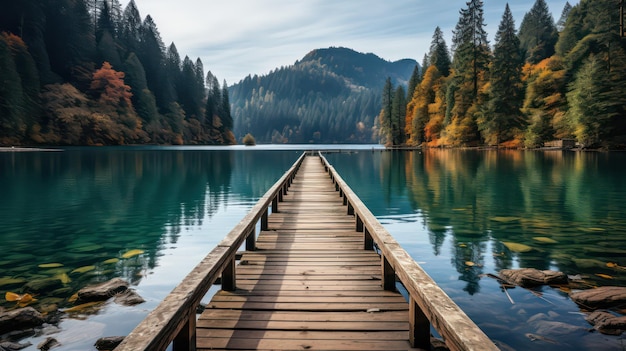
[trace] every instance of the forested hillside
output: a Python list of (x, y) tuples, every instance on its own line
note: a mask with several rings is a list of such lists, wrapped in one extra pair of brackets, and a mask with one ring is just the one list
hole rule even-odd
[(409, 87), (408, 98), (389, 81), (384, 85), (382, 100), (383, 108), (379, 116), (383, 137), (387, 144), (403, 144), (429, 146), (458, 146), (489, 145), (509, 147), (539, 147), (554, 139), (574, 139), (583, 148), (624, 148), (626, 143), (626, 40), (620, 37), (620, 17), (618, 3), (612, 0), (582, 0), (576, 6), (566, 5), (556, 23), (544, 0), (537, 0), (522, 20), (518, 31), (508, 5), (503, 6), (504, 13), (492, 47), (488, 41), (483, 22), (483, 1), (471, 0), (460, 12), (460, 18), (453, 33), (452, 45), (449, 50), (439, 27), (435, 29), (432, 44), (426, 56), (424, 67), (414, 87)]
[(174, 43), (166, 47), (154, 22), (149, 15), (142, 19), (134, 0), (123, 9), (117, 0), (1, 0), (0, 29), (0, 145), (58, 144), (63, 145), (109, 145), (147, 143), (164, 144), (234, 144), (227, 86), (209, 72), (206, 76), (200, 59), (181, 58)]
[(376, 117), (380, 110), (380, 87), (387, 77), (392, 77), (395, 84), (405, 85), (417, 65), (415, 61), (407, 59), (392, 63), (384, 60), (373, 54), (362, 54), (346, 48), (331, 48), (312, 51), (294, 65), (277, 69), (264, 76), (248, 76), (230, 89), (236, 135), (238, 139), (248, 133), (253, 135), (259, 143), (369, 143), (378, 141), (378, 133)]

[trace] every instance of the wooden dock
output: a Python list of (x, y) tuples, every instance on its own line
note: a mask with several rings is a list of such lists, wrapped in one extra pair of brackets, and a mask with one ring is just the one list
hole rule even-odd
[[(323, 156), (308, 156), (304, 153), (294, 164), (266, 193), (242, 220), (124, 340), (115, 351), (146, 351), (165, 350), (171, 345), (173, 351), (214, 350), (431, 350), (431, 330), (436, 331), (450, 350), (479, 351), (497, 351), (497, 347), (437, 285), (383, 227)], [(218, 278), (222, 289), (214, 295), (198, 319), (196, 308)], [(401, 295), (396, 288), (400, 283), (408, 298)]]
[(256, 251), (245, 252), (236, 270), (237, 289), (231, 292), (221, 291), (215, 295), (197, 322), (197, 346), (199, 350), (231, 349), (298, 350), (410, 350), (408, 334), (408, 303), (398, 292), (384, 291), (381, 285), (380, 257), (375, 251), (363, 251), (363, 234), (355, 230), (354, 216), (348, 214), (340, 196), (318, 157), (307, 157), (280, 205), (279, 212), (269, 215), (268, 229), (260, 232), (256, 244)]

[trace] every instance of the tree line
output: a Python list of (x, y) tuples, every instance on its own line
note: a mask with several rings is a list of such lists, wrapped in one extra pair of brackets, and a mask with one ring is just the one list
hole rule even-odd
[(279, 68), (263, 76), (248, 76), (230, 88), (235, 122), (235, 131), (238, 138), (250, 133), (260, 143), (371, 143), (377, 141), (376, 120), (379, 111), (380, 99), (378, 88), (389, 74), (395, 82), (406, 80), (416, 62), (412, 60), (403, 60), (395, 62), (388, 62), (372, 54), (359, 53), (346, 48), (315, 49), (293, 65)]
[(556, 23), (544, 0), (537, 0), (523, 19), (518, 33), (508, 3), (495, 36), (495, 45), (491, 48), (484, 27), (482, 0), (470, 0), (460, 12), (459, 20), (453, 32), (452, 44), (449, 50), (439, 26), (435, 29), (429, 52), (424, 57), (421, 70), (416, 67), (405, 94), (403, 86), (394, 87), (389, 79), (383, 88), (382, 99), (383, 104), (379, 117), (382, 141), (389, 145), (458, 146), (540, 147), (549, 141), (557, 139), (574, 139), (583, 148), (623, 148), (626, 144), (626, 64), (626, 43), (619, 35), (619, 10), (613, 0), (582, 0), (575, 7), (567, 3)]
[(181, 58), (174, 43), (166, 47), (150, 14), (143, 18), (133, 0), (123, 9), (118, 0), (31, 0), (3, 1), (0, 16), (0, 129), (0, 145), (21, 145), (36, 144), (59, 145), (111, 145), (149, 143), (158, 144), (232, 144), (236, 142), (232, 132), (233, 124), (226, 81), (221, 86), (219, 81), (210, 71), (205, 75), (203, 64), (199, 58), (194, 61), (187, 56)]

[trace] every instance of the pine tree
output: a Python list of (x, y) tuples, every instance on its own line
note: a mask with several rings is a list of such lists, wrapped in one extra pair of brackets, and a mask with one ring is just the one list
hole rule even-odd
[(544, 59), (553, 55), (555, 51), (555, 45), (558, 39), (558, 32), (551, 14), (545, 0), (536, 0), (530, 11), (525, 15), (521, 24), (519, 34), (520, 42), (520, 46), (523, 52), (525, 60), (531, 63), (537, 63)]
[(154, 93), (157, 101), (157, 105), (162, 111), (167, 109), (171, 102), (175, 101), (174, 97), (169, 89), (171, 82), (165, 78), (164, 65), (164, 46), (159, 32), (151, 16), (147, 15), (142, 25), (140, 46), (138, 52), (136, 53), (144, 68), (149, 89)]
[(228, 86), (226, 80), (223, 81), (221, 97), (222, 97), (221, 105), (222, 107), (222, 120), (224, 131), (232, 131), (233, 125), (233, 119), (231, 113), (231, 109), (229, 95)]
[(159, 118), (159, 116), (154, 96), (148, 88), (144, 70), (142, 64), (134, 53), (131, 53), (126, 61), (124, 65), (125, 69), (125, 81), (131, 88), (132, 95), (131, 100), (139, 117), (147, 123), (149, 123)]
[(484, 29), (483, 4), (482, 0), (472, 0), (467, 3), (467, 8), (460, 11), (460, 18), (455, 28), (453, 40), (454, 56), (454, 65), (457, 72), (466, 76), (463, 80), (471, 79), (472, 87), (471, 95), (473, 99), (477, 98), (480, 75), (485, 72), (490, 61), (490, 52), (487, 34)]
[(12, 145), (19, 144), (23, 137), (26, 127), (22, 120), (23, 115), (21, 109), (23, 99), (22, 84), (19, 76), (5, 35), (0, 35), (0, 75), (2, 78), (2, 84), (0, 84), (0, 144), (7, 145)]
[(187, 119), (193, 118), (201, 121), (203, 116), (201, 109), (202, 100), (204, 96), (204, 79), (200, 82), (201, 86), (197, 80), (197, 76), (196, 67), (189, 57), (187, 55), (183, 60), (181, 77), (177, 85), (177, 93), (179, 97), (179, 101), (186, 114)]
[(142, 22), (140, 14), (135, 2), (135, 0), (130, 0), (123, 12), (119, 37), (126, 53), (137, 52), (142, 38)]
[(452, 44), (454, 51), (454, 57), (453, 64), (455, 73), (447, 89), (446, 98), (447, 106), (444, 135), (446, 143), (453, 145), (464, 145), (478, 141), (478, 132), (476, 122), (477, 114), (484, 102), (480, 91), (489, 78), (488, 66), (491, 59), (491, 55), (486, 33), (484, 29), (483, 8), (483, 2), (479, 0), (472, 0), (467, 3), (467, 8), (461, 10), (459, 21), (455, 27)]
[[(430, 65), (435, 65), (440, 73), (444, 76), (448, 76), (449, 72), (450, 72), (451, 62), (450, 54), (442, 32), (439, 26), (437, 26), (433, 35), (429, 53), (429, 58), (428, 60)], [(426, 66), (424, 72), (427, 68)]]
[(404, 144), (405, 140), (405, 128), (406, 106), (407, 105), (405, 92), (404, 88), (400, 84), (396, 89), (392, 99), (391, 120), (391, 125), (392, 145), (400, 145)]
[[(420, 79), (420, 66), (416, 65), (409, 80), (408, 84), (407, 95), (409, 100), (412, 97), (416, 87), (419, 83)], [(427, 68), (422, 67), (422, 71), (423, 70)]]
[(426, 71), (431, 64), (430, 65), (429, 57), (428, 53), (425, 53), (422, 60), (419, 78), (417, 82), (417, 83), (421, 82)]
[(382, 141), (389, 145), (393, 145), (392, 122), (392, 113), (393, 93), (394, 89), (390, 77), (388, 77), (385, 82), (383, 89), (382, 96), (382, 109), (379, 115), (380, 127), (380, 134)]
[(584, 147), (594, 147), (609, 134), (609, 122), (616, 112), (612, 103), (602, 96), (606, 93), (606, 89), (610, 86), (606, 80), (607, 74), (600, 60), (597, 57), (593, 56), (587, 60), (582, 68), (578, 73), (575, 80), (570, 87), (571, 89), (567, 96), (570, 108), (567, 114), (567, 118), (573, 125), (578, 142)]
[(491, 85), (488, 105), (484, 113), (478, 121), (478, 125), (484, 140), (491, 144), (499, 145), (503, 141), (512, 139), (515, 130), (520, 131), (523, 127), (522, 119), (520, 110), (523, 102), (523, 88), (521, 80), (522, 62), (517, 34), (513, 17), (507, 4), (495, 38), (496, 42), (494, 49), (494, 54), (490, 79)]
[(92, 26), (86, 6), (83, 1), (65, 0), (59, 0), (47, 4), (45, 12), (46, 20), (45, 37), (47, 50), (52, 71), (60, 75), (62, 79), (76, 84), (79, 88), (87, 90), (94, 67), (93, 63), (95, 56), (95, 39), (91, 30)]
[(557, 20), (556, 27), (558, 32), (562, 32), (565, 27), (566, 22), (570, 12), (571, 12), (572, 8), (571, 4), (568, 2), (566, 2), (562, 11), (561, 16), (558, 21)]

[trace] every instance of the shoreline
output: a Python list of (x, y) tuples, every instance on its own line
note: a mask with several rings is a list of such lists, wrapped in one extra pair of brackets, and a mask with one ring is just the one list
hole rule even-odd
[(28, 147), (0, 147), (0, 152), (59, 152), (64, 151), (61, 149), (48, 149), (44, 148)]

